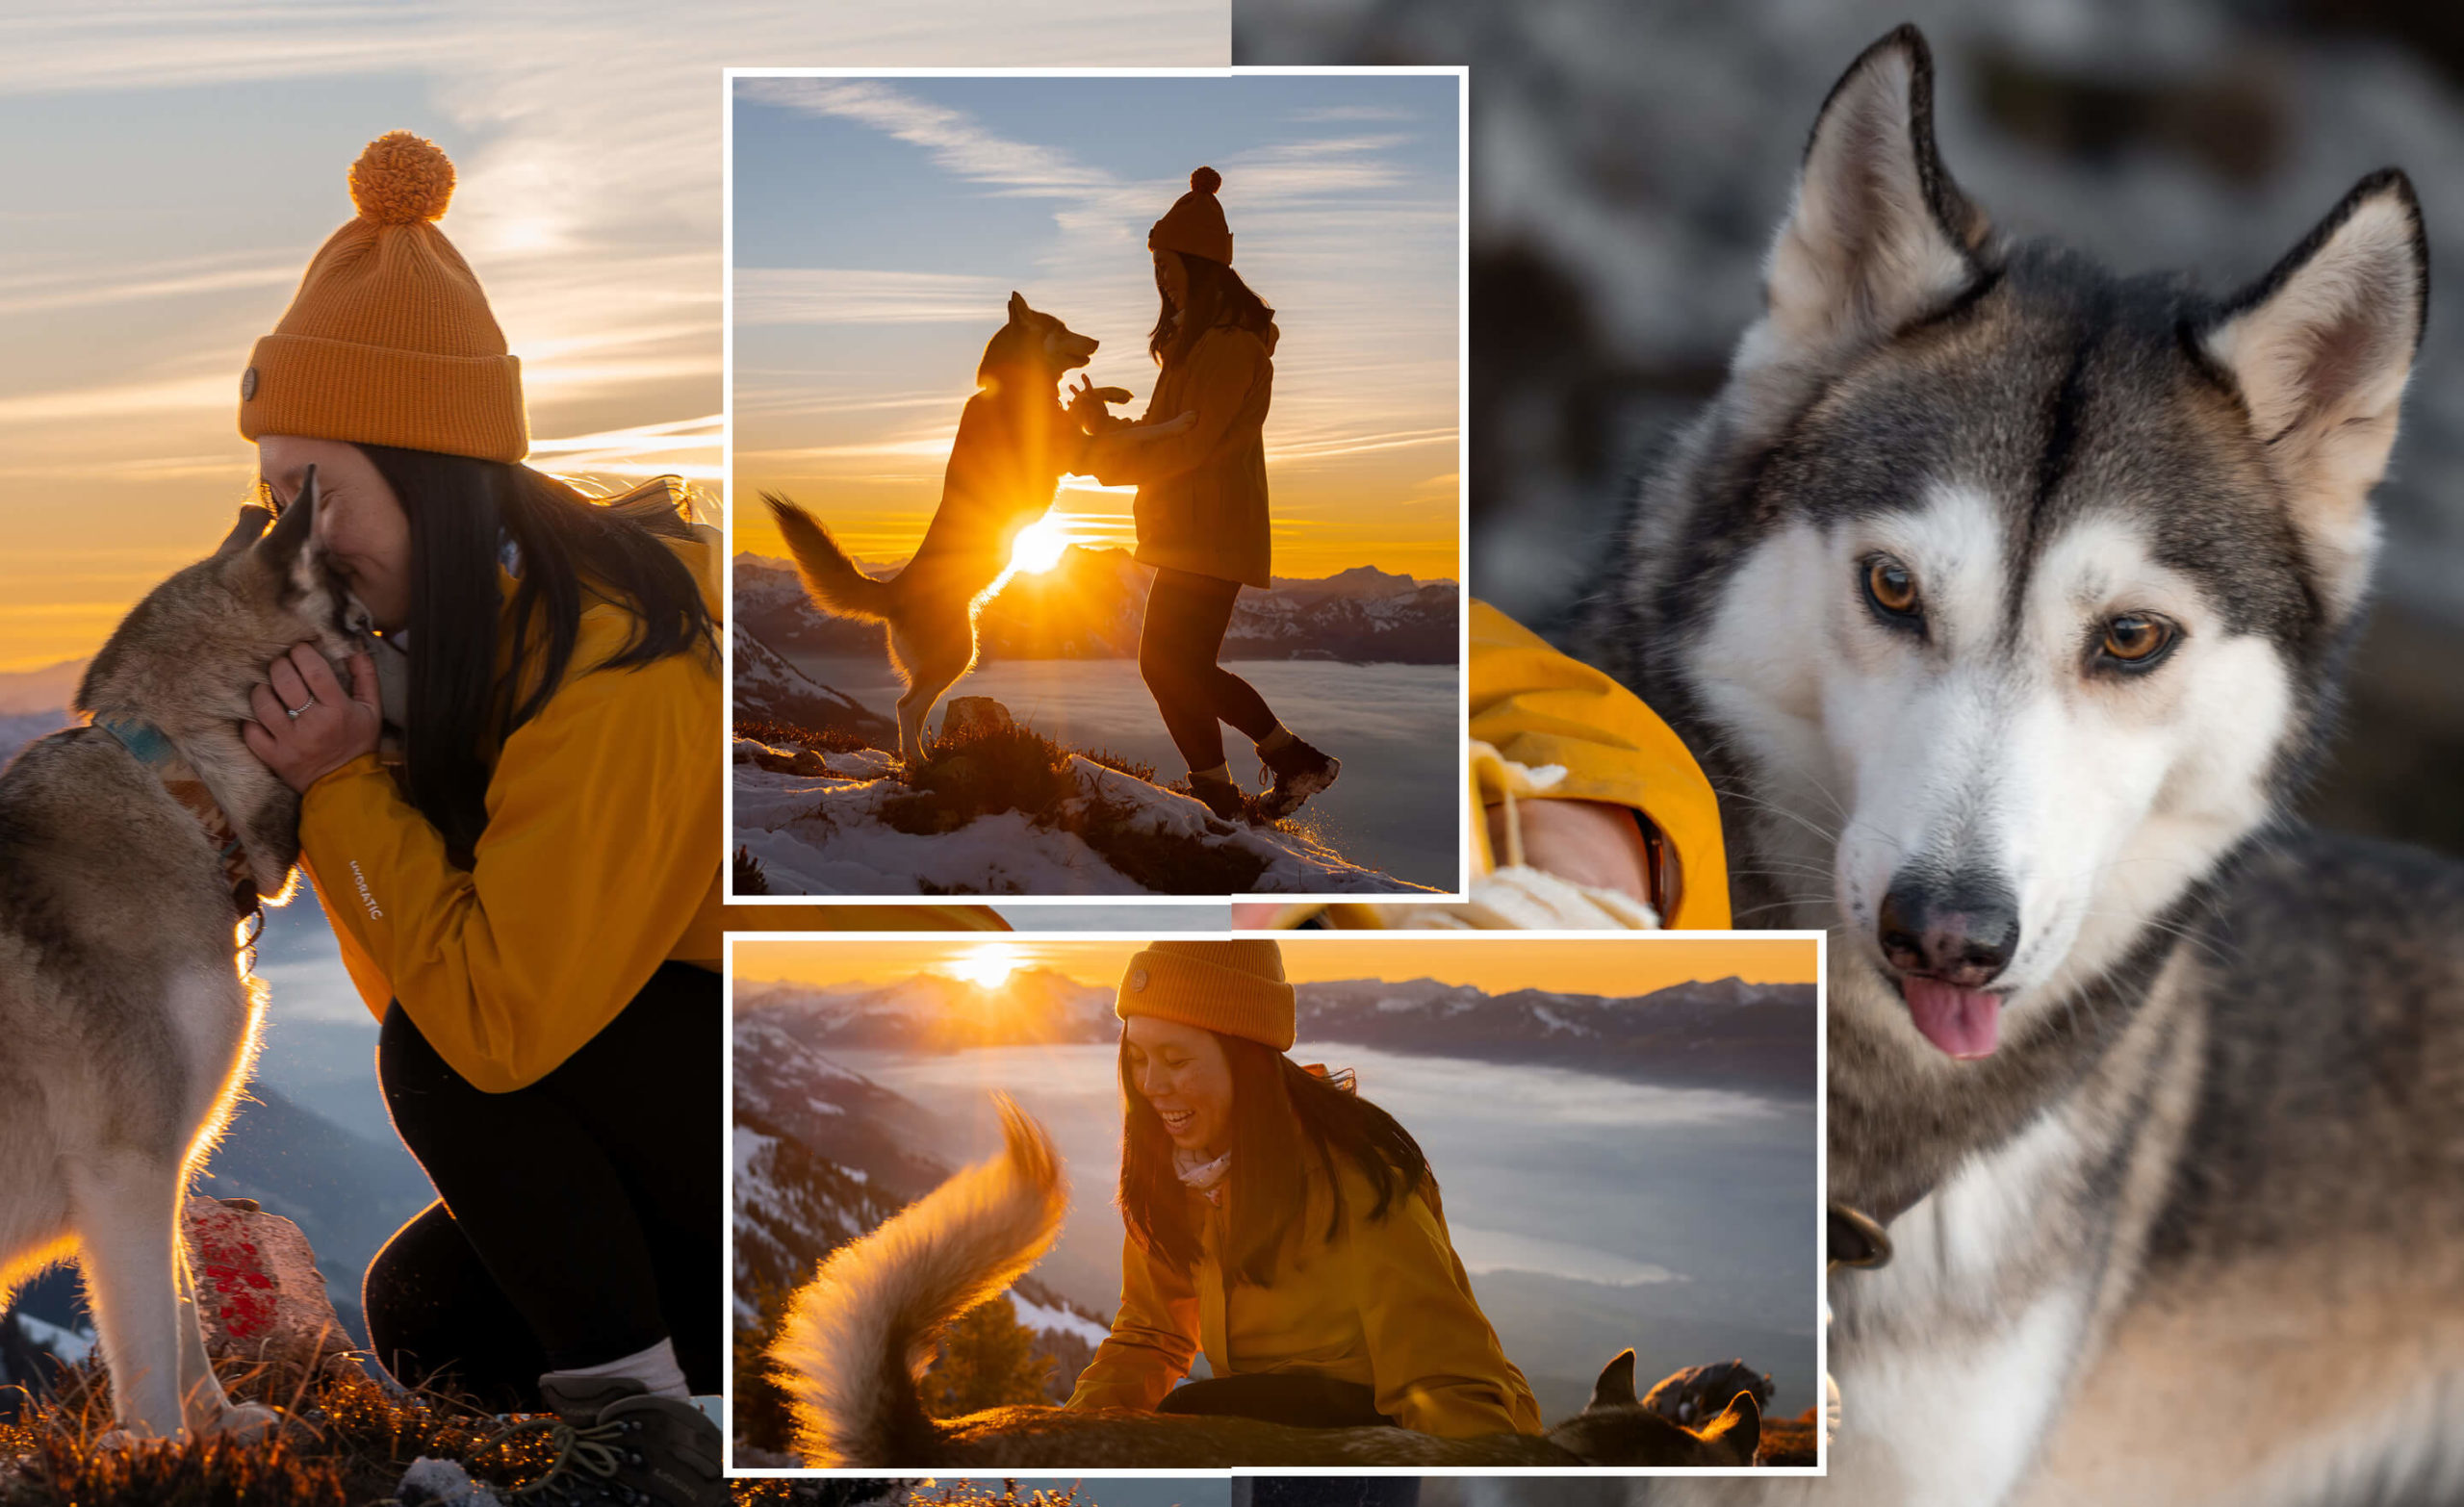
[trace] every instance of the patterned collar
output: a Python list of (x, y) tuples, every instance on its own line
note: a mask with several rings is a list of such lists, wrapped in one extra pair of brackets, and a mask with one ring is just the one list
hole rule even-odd
[(190, 762), (159, 728), (146, 722), (97, 716), (91, 726), (111, 735), (164, 786), (165, 790), (195, 817), (210, 842), (217, 846), (237, 916), (244, 919), (262, 914), (261, 901), (244, 849), (227, 817)]

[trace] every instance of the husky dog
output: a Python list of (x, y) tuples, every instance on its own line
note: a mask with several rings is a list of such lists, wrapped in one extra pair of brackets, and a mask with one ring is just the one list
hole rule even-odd
[(30, 743), (0, 775), (0, 1302), (16, 1280), (74, 1252), (83, 1264), (123, 1436), (254, 1428), (274, 1420), (271, 1409), (229, 1401), (206, 1360), (182, 1236), (182, 1190), (227, 1123), (254, 1052), (265, 986), (235, 962), (235, 930), (266, 901), (284, 898), (296, 856), (297, 798), (243, 745), (250, 693), (273, 656), (308, 640), (341, 662), (354, 650), (359, 610), (328, 578), (313, 544), (314, 476), (270, 529), (266, 509), (249, 506), (213, 556), (171, 576), (133, 608), (90, 664), (76, 700), (94, 721)]
[[(896, 576), (885, 580), (862, 574), (820, 522), (783, 496), (764, 494), (810, 595), (829, 613), (886, 623), (892, 662), (907, 684), (897, 703), (899, 755), (911, 763), (920, 758), (925, 719), (947, 689), (973, 667), (978, 651), (976, 615), (1008, 578), (1015, 536), (1048, 511), (1061, 476), (1082, 466), (1088, 438), (1056, 396), (1061, 376), (1087, 364), (1100, 343), (1069, 330), (1058, 318), (1034, 310), (1013, 291), (1006, 322), (988, 342), (977, 372), (979, 391), (965, 402), (946, 470), (941, 501), (915, 554)], [(1126, 390), (1103, 387), (1091, 394), (1101, 403), (1128, 401)], [(1158, 435), (1187, 427), (1189, 420), (1180, 420), (1132, 432)]]
[(1740, 1391), (1720, 1414), (1690, 1429), (1647, 1409), (1635, 1395), (1633, 1351), (1624, 1351), (1603, 1370), (1586, 1409), (1543, 1436), (1503, 1434), (1447, 1440), (1396, 1427), (1302, 1428), (1245, 1418), (1014, 1405), (943, 1420), (925, 1416), (914, 1383), (948, 1322), (1023, 1276), (1059, 1235), (1067, 1196), (1056, 1152), (1041, 1127), (1004, 1098), (1005, 1152), (956, 1176), (873, 1232), (832, 1254), (795, 1297), (770, 1355), (778, 1380), (794, 1404), (800, 1452), (816, 1467), (1012, 1469), (1063, 1468), (1210, 1469), (1249, 1466), (1741, 1467), (1753, 1464), (1761, 1421), (1753, 1392)]
[(1890, 1222), (1891, 1265), (1833, 1275), (1830, 1353), (1845, 1416), (1823, 1480), (1688, 1485), (1674, 1494), (1901, 1504), (2432, 1501), (2464, 1496), (2464, 868), (2422, 854), (2298, 830), (2286, 814), (2325, 736), (2377, 541), (2369, 495), (2385, 468), (2426, 304), (2424, 221), (2400, 171), (2372, 173), (2256, 284), (2218, 301), (2170, 277), (2118, 278), (2064, 248), (2000, 238), (1936, 155), (1926, 43), (1903, 28), (1861, 55), (1823, 105), (1768, 265), (1766, 314), (1742, 337), (1727, 385), (1643, 486), (1609, 576), (1568, 639), (1673, 720), (1722, 792), (1740, 918), (1830, 931), (1829, 1195)]

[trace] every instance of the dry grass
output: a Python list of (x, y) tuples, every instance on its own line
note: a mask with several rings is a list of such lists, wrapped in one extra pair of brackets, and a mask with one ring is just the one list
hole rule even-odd
[(271, 1403), (286, 1412), (281, 1428), (244, 1438), (217, 1436), (113, 1449), (96, 1443), (113, 1428), (108, 1381), (96, 1361), (67, 1370), (59, 1394), (31, 1402), (14, 1420), (0, 1425), (0, 1507), (349, 1507), (389, 1501), (407, 1467), (422, 1455), (453, 1460), (503, 1497), (539, 1477), (552, 1462), (549, 1440), (540, 1430), (503, 1438), (504, 1423), (467, 1399), (439, 1390), (398, 1395), (347, 1363), (332, 1365), (313, 1380), (288, 1388), (270, 1387), (264, 1374), (226, 1373), (225, 1386), (237, 1399)]

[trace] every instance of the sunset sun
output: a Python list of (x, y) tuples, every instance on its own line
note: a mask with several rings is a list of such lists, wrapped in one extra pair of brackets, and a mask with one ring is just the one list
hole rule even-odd
[(1067, 525), (1060, 517), (1048, 515), (1024, 527), (1014, 539), (1012, 564), (1013, 570), (1035, 574), (1049, 571), (1057, 565), (1072, 541)]
[(1005, 944), (991, 944), (955, 960), (949, 969), (955, 977), (987, 990), (999, 988), (1018, 966), (1018, 958), (1014, 949)]

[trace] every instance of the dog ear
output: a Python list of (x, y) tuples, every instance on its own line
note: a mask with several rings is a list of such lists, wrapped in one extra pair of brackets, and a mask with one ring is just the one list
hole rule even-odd
[(312, 464), (306, 471), (297, 496), (285, 507), (272, 525), (256, 540), (253, 554), (280, 575), (289, 575), (313, 531), (318, 497), (317, 470)]
[(1868, 48), (1838, 81), (1820, 111), (1804, 157), (1791, 210), (1769, 254), (1766, 274), (1767, 319), (1757, 333), (1772, 346), (1766, 356), (1819, 360), (1889, 334), (1909, 321), (1948, 303), (1978, 282), (1988, 221), (1956, 186), (1938, 157), (1933, 122), (1933, 68), (1929, 47), (1914, 26), (1902, 26)]
[(272, 518), (270, 510), (261, 504), (249, 503), (240, 507), (236, 523), (213, 552), (214, 557), (220, 558), (240, 552), (253, 544), (262, 536)]
[(1014, 323), (1024, 323), (1032, 312), (1029, 306), (1020, 294), (1014, 290), (1010, 294), (1008, 306), (1008, 318)]
[(1636, 1356), (1630, 1347), (1616, 1356), (1601, 1372), (1585, 1410), (1638, 1406), (1634, 1383)]
[(1701, 1440), (1734, 1451), (1738, 1465), (1751, 1464), (1759, 1448), (1761, 1420), (1758, 1407), (1752, 1392), (1740, 1391), (1721, 1413), (1696, 1432)]
[(2397, 433), (2400, 402), (2425, 325), (2428, 257), (2421, 214), (2411, 184), (2400, 170), (2388, 167), (2362, 180), (2310, 235), (2263, 278), (2226, 304), (2199, 334), (2199, 349), (2228, 376), (2247, 410), (2251, 427), (2293, 503), (2294, 523), (2323, 568), (2327, 597), (2340, 615), (2359, 601), (2378, 537), (2367, 497), (2382, 474)]

